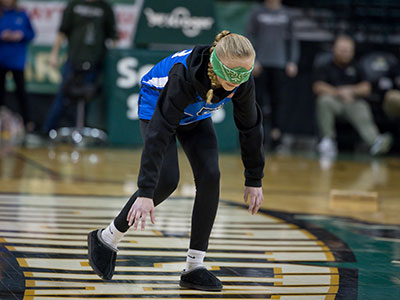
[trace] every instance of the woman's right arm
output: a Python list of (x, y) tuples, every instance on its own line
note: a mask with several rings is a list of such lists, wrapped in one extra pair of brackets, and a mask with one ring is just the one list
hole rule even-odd
[(176, 65), (170, 72), (168, 83), (164, 88), (157, 102), (156, 108), (152, 118), (148, 126), (144, 140), (144, 148), (142, 152), (141, 163), (138, 179), (138, 197), (132, 206), (127, 217), (127, 221), (130, 226), (134, 225), (134, 229), (136, 230), (141, 220), (141, 229), (144, 230), (148, 213), (153, 224), (155, 223), (154, 205), (153, 200), (154, 193), (159, 177), (161, 166), (165, 152), (171, 137), (175, 132), (181, 120), (186, 107), (194, 97), (195, 93), (193, 88), (184, 78), (185, 70), (183, 65)]
[(155, 111), (147, 129), (146, 135), (144, 139), (144, 148), (142, 152), (141, 164), (138, 179), (139, 197), (153, 198), (154, 191), (157, 183), (165, 151), (172, 135), (175, 134), (177, 128), (182, 118), (185, 109), (195, 97), (195, 91), (191, 84), (185, 80), (186, 71), (184, 65), (178, 64), (173, 67), (170, 73), (168, 82), (161, 93), (157, 103)]

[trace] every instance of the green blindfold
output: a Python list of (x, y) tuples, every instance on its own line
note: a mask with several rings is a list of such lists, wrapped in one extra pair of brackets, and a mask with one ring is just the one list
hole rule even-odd
[(249, 78), (253, 69), (254, 69), (254, 63), (250, 70), (247, 70), (243, 67), (236, 67), (232, 69), (227, 67), (221, 62), (216, 54), (216, 53), (215, 49), (211, 54), (211, 61), (213, 68), (213, 70), (217, 76), (231, 83), (236, 84), (240, 84), (246, 82)]

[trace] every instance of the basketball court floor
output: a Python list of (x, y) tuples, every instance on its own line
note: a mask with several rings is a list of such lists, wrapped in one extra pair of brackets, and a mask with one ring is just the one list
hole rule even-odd
[[(191, 170), (184, 155), (180, 155), (181, 180), (177, 192), (156, 209), (156, 225), (149, 224), (145, 231), (130, 231), (120, 245), (115, 276), (112, 281), (104, 282), (92, 272), (87, 260), (86, 236), (89, 231), (106, 226), (113, 218), (135, 190), (141, 151), (129, 149), (83, 149), (60, 145), (46, 148), (1, 148), (0, 165), (0, 300), (105, 299), (258, 299), (307, 300), (400, 300), (400, 158), (343, 157), (332, 163), (308, 155), (268, 155), (263, 183), (265, 199), (260, 213), (251, 216), (242, 202), (243, 182), (243, 167), (238, 154), (221, 154), (221, 200), (205, 263), (224, 284), (223, 292), (204, 292), (179, 288), (179, 273), (183, 269), (189, 238), (191, 213), (194, 191)], [(369, 201), (350, 196), (355, 192), (377, 192), (377, 201)], [(340, 190), (349, 196), (340, 202), (330, 198), (331, 190)]]

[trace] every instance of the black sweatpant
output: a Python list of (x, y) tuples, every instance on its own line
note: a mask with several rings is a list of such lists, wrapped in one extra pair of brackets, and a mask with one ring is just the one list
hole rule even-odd
[[(193, 172), (196, 189), (196, 193), (192, 216), (190, 248), (202, 251), (206, 251), (208, 247), (208, 242), (216, 214), (219, 200), (220, 174), (218, 162), (218, 148), (215, 130), (213, 126), (211, 117), (191, 124), (178, 127), (176, 135), (172, 136), (166, 151), (161, 169), (159, 181), (155, 190), (153, 199), (155, 207), (171, 195), (178, 185), (179, 177), (179, 171), (176, 139), (177, 137), (190, 162)], [(123, 233), (130, 229), (126, 220), (130, 209), (137, 197), (137, 191), (130, 199), (114, 221), (116, 228)], [(145, 139), (148, 121), (140, 121), (142, 137)]]
[(6, 75), (9, 71), (12, 73), (16, 89), (16, 96), (18, 103), (19, 108), (19, 112), (21, 115), (25, 125), (29, 122), (28, 107), (27, 96), (25, 88), (25, 83), (24, 70), (11, 70), (0, 68), (0, 106), (4, 105), (5, 95), (5, 83)]
[(263, 73), (255, 79), (256, 85), (256, 98), (259, 105), (262, 109), (265, 121), (269, 122), (268, 127), (272, 129), (277, 128), (283, 131), (284, 115), (286, 108), (285, 106), (287, 101), (285, 102), (287, 82), (287, 77), (284, 69), (269, 67), (263, 67)]

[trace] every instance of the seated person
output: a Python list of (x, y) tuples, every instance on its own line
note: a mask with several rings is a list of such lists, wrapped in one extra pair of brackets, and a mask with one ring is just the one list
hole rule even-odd
[(355, 46), (353, 39), (346, 35), (341, 35), (336, 38), (333, 47), (333, 59), (327, 64), (323, 66), (316, 71), (315, 78), (313, 85), (313, 90), (317, 97), (317, 102), (316, 109), (318, 126), (322, 139), (318, 146), (318, 150), (322, 156), (337, 156), (337, 151), (335, 125), (335, 120), (337, 116), (345, 119), (351, 123), (363, 140), (369, 147), (371, 155), (376, 155), (383, 154), (389, 151), (392, 143), (392, 137), (387, 134), (380, 134), (378, 129), (374, 121), (369, 105), (363, 98), (369, 96), (371, 89), (370, 83), (366, 80), (364, 75), (358, 65), (353, 61)]
[(386, 115), (391, 118), (395, 118), (400, 119), (400, 63), (390, 69), (386, 77), (384, 78), (386, 83), (385, 85), (388, 85), (388, 89), (385, 93), (383, 103), (383, 109)]

